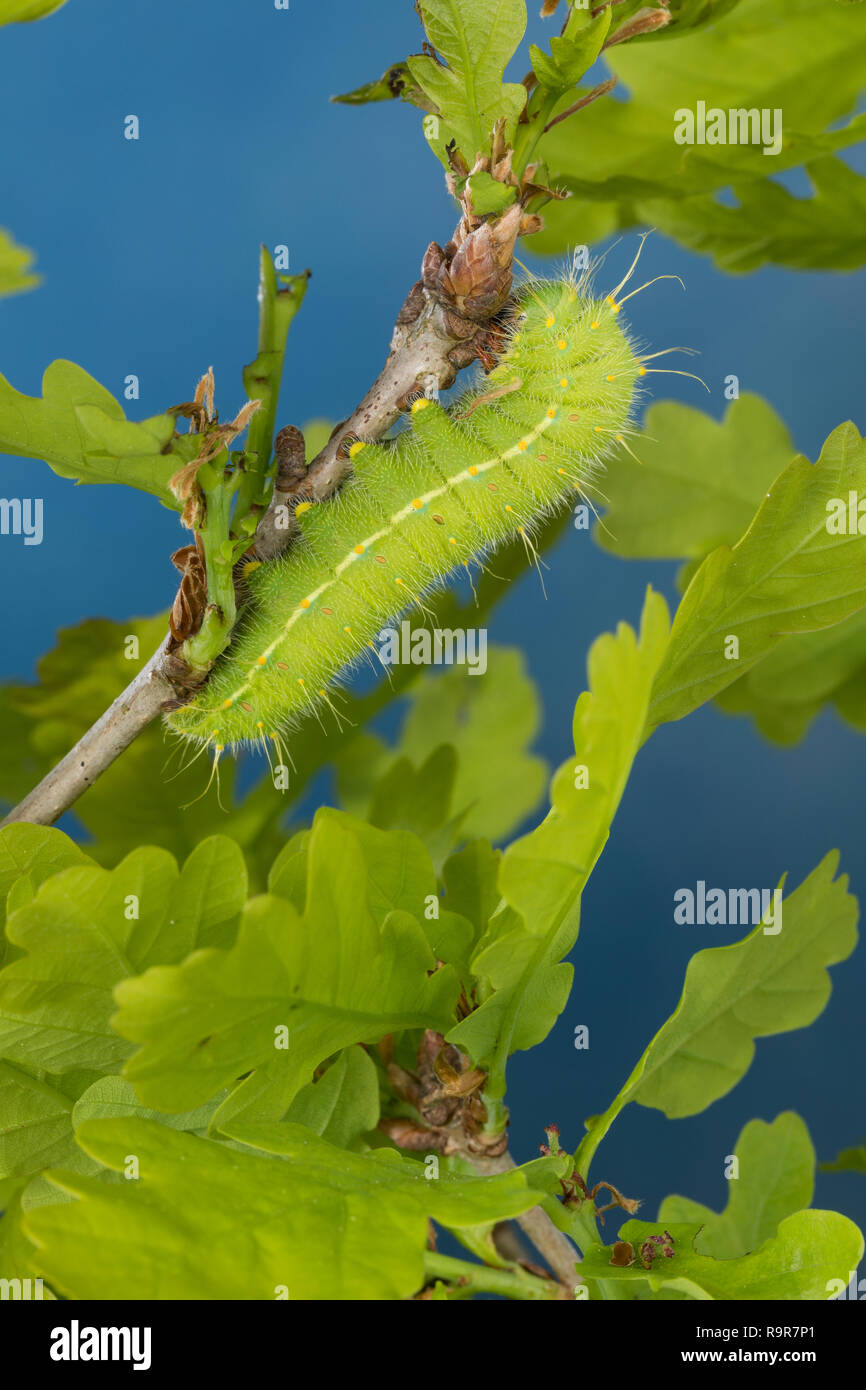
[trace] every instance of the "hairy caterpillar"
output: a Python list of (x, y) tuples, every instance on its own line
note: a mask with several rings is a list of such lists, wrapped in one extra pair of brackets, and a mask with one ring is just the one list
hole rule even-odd
[(167, 718), (170, 727), (185, 738), (213, 749), (216, 760), (225, 749), (246, 741), (273, 742), (281, 755), (280, 736), (315, 709), (339, 716), (328, 689), (337, 676), (368, 651), (381, 628), (456, 570), (518, 535), (531, 551), (534, 525), (584, 487), (628, 429), (638, 379), (648, 372), (621, 323), (619, 293), (634, 270), (639, 254), (612, 294), (594, 297), (588, 273), (553, 281), (533, 280), (517, 293), (515, 310), (499, 360), (486, 379), (447, 409), (424, 397), (411, 404), (408, 427), (390, 442), (352, 444), (353, 477), (334, 498), (318, 503), (303, 502), (295, 509), (302, 537), (288, 555), (257, 567), (250, 577), (251, 600), (226, 654), (220, 659), (202, 693)]

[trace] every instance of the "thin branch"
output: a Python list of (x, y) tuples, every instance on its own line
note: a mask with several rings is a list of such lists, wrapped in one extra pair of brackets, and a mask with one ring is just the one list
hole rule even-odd
[(3, 826), (19, 821), (49, 826), (62, 815), (161, 712), (179, 704), (179, 688), (170, 677), (170, 672), (178, 676), (187, 668), (172, 652), (172, 640), (168, 635), (163, 643), (129, 685), (70, 751), (27, 797), (0, 822)]
[(594, 88), (584, 97), (550, 120), (544, 128), (542, 134), (546, 133), (558, 124), (596, 100), (609, 92), (617, 85), (618, 77), (614, 76)]
[[(575, 1265), (580, 1261), (579, 1252), (566, 1235), (558, 1229), (542, 1206), (537, 1206), (516, 1217), (516, 1221), (554, 1273), (559, 1284), (570, 1291), (581, 1281)], [(504, 1173), (517, 1167), (510, 1153), (490, 1157), (466, 1153), (467, 1157), (481, 1174), (488, 1175)]]
[(500, 1295), (506, 1298), (525, 1301), (547, 1301), (562, 1299), (565, 1295), (561, 1285), (533, 1274), (516, 1265), (506, 1268), (493, 1267), (428, 1251), (424, 1258), (425, 1277), (429, 1280), (440, 1280), (455, 1285), (456, 1297), (472, 1297), (475, 1293), (486, 1292)]

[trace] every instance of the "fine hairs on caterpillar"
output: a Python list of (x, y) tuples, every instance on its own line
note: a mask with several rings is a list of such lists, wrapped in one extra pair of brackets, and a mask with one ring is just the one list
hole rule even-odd
[(495, 369), (447, 410), (424, 396), (411, 404), (408, 427), (388, 442), (351, 444), (352, 477), (333, 498), (317, 503), (302, 501), (295, 509), (301, 537), (284, 557), (248, 568), (250, 598), (229, 646), (196, 699), (168, 716), (169, 727), (185, 739), (212, 750), (217, 763), (223, 750), (250, 741), (275, 748), (280, 762), (285, 761), (280, 737), (311, 712), (339, 721), (333, 681), (370, 650), (381, 628), (446, 580), (454, 569), (475, 562), (504, 542), (520, 537), (534, 556), (532, 536), (540, 521), (587, 487), (628, 431), (639, 378), (649, 372), (623, 327), (619, 294), (633, 273), (641, 251), (611, 294), (595, 297), (589, 272), (556, 280), (532, 280), (516, 291), (514, 308)]

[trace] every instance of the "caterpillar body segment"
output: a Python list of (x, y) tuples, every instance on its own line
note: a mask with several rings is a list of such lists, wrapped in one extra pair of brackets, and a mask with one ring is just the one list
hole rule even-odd
[(533, 280), (520, 294), (505, 348), (491, 374), (447, 409), (423, 397), (410, 408), (407, 427), (391, 442), (352, 445), (353, 476), (334, 498), (297, 509), (300, 538), (285, 556), (258, 567), (250, 576), (251, 599), (229, 646), (196, 699), (168, 716), (169, 727), (183, 738), (221, 750), (250, 741), (277, 739), (320, 705), (334, 707), (328, 687), (372, 647), (381, 628), (452, 574), (507, 541), (523, 535), (529, 546), (537, 523), (591, 481), (628, 427), (639, 378), (646, 372), (624, 329), (616, 301), (592, 296), (586, 282)]

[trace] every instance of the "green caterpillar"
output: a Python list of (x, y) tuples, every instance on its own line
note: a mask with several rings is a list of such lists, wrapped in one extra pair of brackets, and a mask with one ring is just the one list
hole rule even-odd
[(219, 660), (201, 694), (168, 717), (169, 728), (216, 753), (248, 741), (273, 742), (283, 762), (280, 736), (319, 706), (338, 715), (328, 690), (336, 678), (368, 651), (381, 628), (456, 570), (518, 535), (531, 550), (533, 526), (585, 485), (628, 429), (638, 379), (648, 371), (622, 327), (617, 293), (594, 298), (587, 275), (555, 281), (533, 281), (517, 293), (515, 311), (497, 364), (479, 389), (466, 394), (447, 410), (425, 397), (411, 404), (408, 427), (390, 442), (352, 444), (353, 477), (334, 498), (318, 503), (303, 502), (295, 509), (302, 537), (286, 556), (257, 567), (250, 577), (251, 599), (226, 654)]

